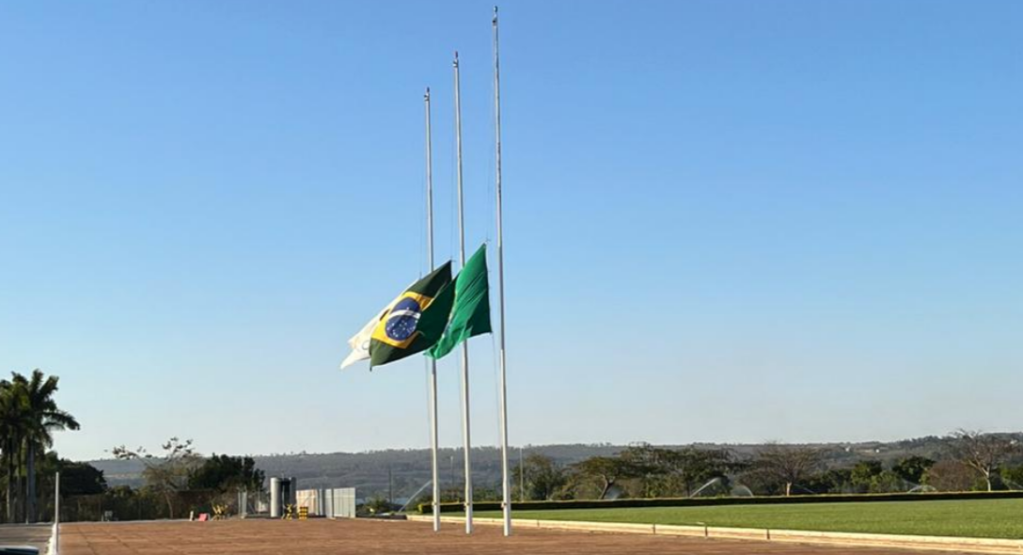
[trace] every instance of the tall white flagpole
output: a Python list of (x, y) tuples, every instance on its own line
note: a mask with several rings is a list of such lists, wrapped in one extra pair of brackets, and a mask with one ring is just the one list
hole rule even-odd
[(52, 544), (50, 550), (53, 555), (59, 555), (60, 537), (59, 538), (60, 531), (60, 472), (56, 472), (55, 475), (54, 512), (54, 522), (52, 536), (51, 540)]
[[(473, 493), (471, 467), (471, 449), (468, 358), (468, 343), (463, 340), (462, 345), (461, 369), (463, 432), (463, 440), (465, 472), (465, 529), (467, 534), (471, 534), (473, 530)], [(465, 262), (465, 245), (464, 220), (462, 145), (461, 127), (460, 86), (458, 55), (456, 51), (453, 64), (454, 72), (454, 85), (457, 167), (457, 188), (460, 253), (460, 268), (464, 268)]]
[(499, 40), (498, 25), (498, 9), (495, 5), (493, 21), (494, 85), (496, 151), (495, 156), (496, 178), (495, 184), (496, 198), (497, 249), (498, 267), (498, 301), (500, 310), (499, 341), (500, 387), (500, 428), (502, 457), (503, 527), (505, 536), (511, 536), (511, 500), (508, 451), (507, 396), (505, 339), (505, 316), (503, 247), (501, 139)]
[[(438, 403), (437, 370), (436, 360), (430, 357), (430, 400), (432, 484), (433, 488), (432, 504), (433, 528), (436, 533), (440, 530), (440, 488), (438, 458)], [(432, 144), (431, 121), (431, 106), (430, 89), (427, 87), (424, 97), (425, 111), (426, 147), (426, 187), (427, 221), (428, 263), (430, 271), (434, 270), (433, 196), (432, 179)]]

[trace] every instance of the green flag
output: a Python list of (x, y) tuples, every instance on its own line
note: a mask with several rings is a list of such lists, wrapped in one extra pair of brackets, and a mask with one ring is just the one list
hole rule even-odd
[(490, 319), (489, 292), (486, 258), (486, 245), (482, 245), (467, 262), (455, 280), (454, 293), (454, 306), (451, 311), (451, 317), (443, 336), (426, 354), (432, 358), (439, 359), (451, 352), (458, 344), (474, 336), (492, 332)]
[(454, 289), (451, 285), (451, 262), (447, 263), (413, 284), (382, 312), (371, 336), (369, 347), (370, 367), (383, 365), (429, 349), (439, 340), (445, 329), (454, 299)]

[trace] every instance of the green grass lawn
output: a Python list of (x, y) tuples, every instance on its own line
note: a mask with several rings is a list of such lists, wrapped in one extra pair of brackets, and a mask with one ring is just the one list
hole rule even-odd
[[(690, 525), (705, 523), (709, 526), (876, 533), (1023, 539), (1023, 499), (1000, 499), (996, 500), (957, 500), (937, 501), (791, 504), (787, 505), (749, 505), (686, 507), (598, 509), (573, 509), (513, 512), (513, 518), (536, 519)], [(501, 517), (498, 512), (480, 512), (479, 517)]]

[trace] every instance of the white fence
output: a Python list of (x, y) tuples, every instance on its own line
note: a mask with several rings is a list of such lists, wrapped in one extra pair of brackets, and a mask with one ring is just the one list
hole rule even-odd
[(297, 506), (307, 506), (310, 516), (321, 516), (329, 518), (356, 518), (356, 488), (333, 488), (331, 489), (310, 489), (297, 491)]

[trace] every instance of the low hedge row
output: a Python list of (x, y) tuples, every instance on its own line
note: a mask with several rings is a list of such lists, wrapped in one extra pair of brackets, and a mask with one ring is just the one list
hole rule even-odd
[[(1002, 499), (1023, 498), (1023, 491), (999, 491), (995, 492), (967, 492), (864, 494), (834, 494), (782, 496), (682, 498), (591, 500), (539, 501), (513, 502), (513, 510), (543, 510), (656, 507), (675, 507), (729, 505), (748, 505), (857, 502), (958, 500), (987, 499)], [(501, 511), (501, 502), (475, 502), (473, 511)], [(460, 512), (465, 509), (461, 503), (441, 503), (440, 512)], [(432, 514), (432, 508), (429, 503), (419, 504), (418, 509), (421, 514)]]

